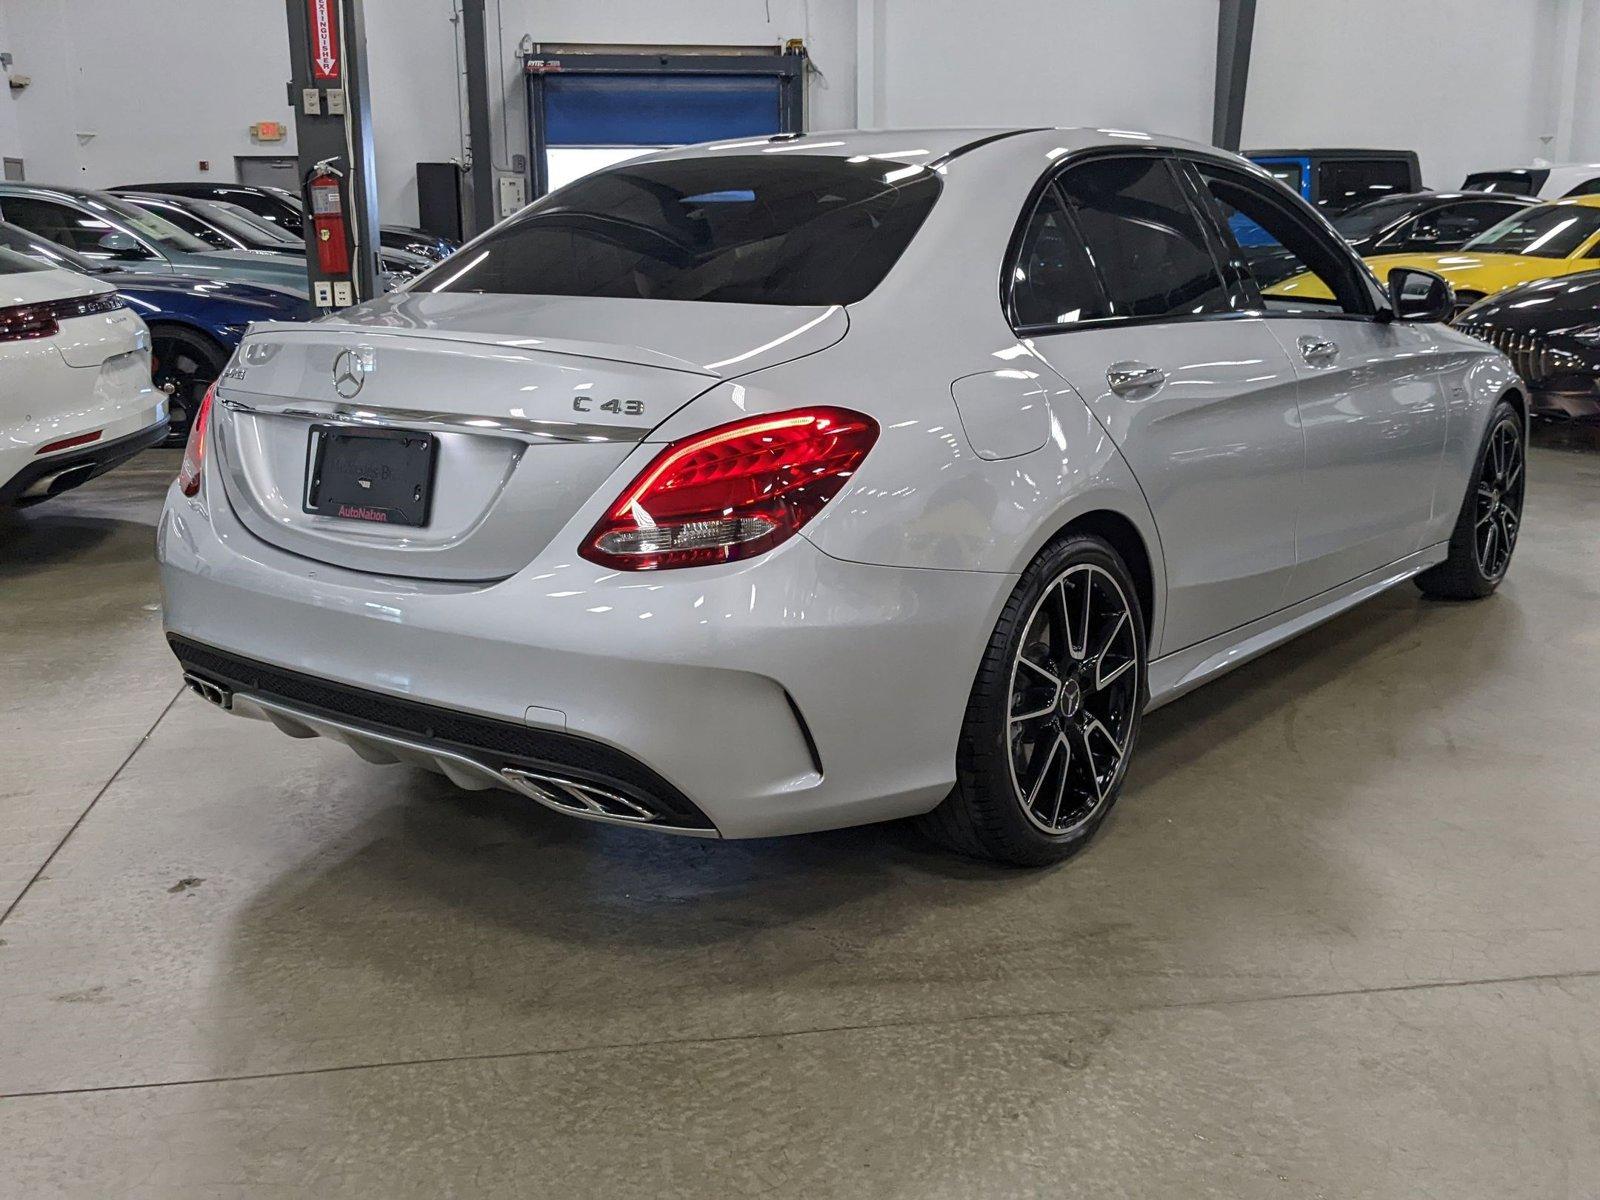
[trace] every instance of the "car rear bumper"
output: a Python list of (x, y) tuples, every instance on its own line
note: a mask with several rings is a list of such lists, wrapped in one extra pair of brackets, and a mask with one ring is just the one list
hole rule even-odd
[(562, 784), (589, 785), (663, 813), (658, 820), (621, 822), (734, 838), (793, 833), (907, 816), (938, 804), (954, 782), (956, 744), (976, 665), (1013, 578), (997, 574), (885, 568), (839, 561), (799, 537), (749, 564), (638, 576), (605, 571), (568, 554), (548, 551), (513, 578), (490, 584), (432, 583), (344, 571), (279, 551), (246, 531), (212, 481), (194, 501), (171, 491), (158, 534), (167, 631), (187, 673), (247, 702), (235, 710), (265, 717), (291, 733), (336, 736), (371, 758), (428, 765), (470, 786), (500, 786), (577, 815), (605, 819), (617, 813), (588, 811)]
[(97, 441), (84, 446), (31, 460), (0, 487), (0, 507), (30, 505), (81, 485), (115, 468), (145, 449), (163, 442), (168, 430), (168, 421), (163, 412), (157, 421), (133, 433), (107, 441)]

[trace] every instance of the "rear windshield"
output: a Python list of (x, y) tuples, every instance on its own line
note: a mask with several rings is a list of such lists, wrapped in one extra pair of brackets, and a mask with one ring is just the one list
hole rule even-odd
[(50, 269), (44, 264), (40, 263), (4, 248), (0, 248), (0, 275), (18, 274)]
[(901, 255), (935, 202), (941, 186), (935, 172), (887, 160), (787, 153), (704, 157), (624, 165), (584, 177), (542, 199), (473, 246), (421, 277), (414, 290), (561, 295), (792, 305), (850, 304), (870, 293)]
[(1508, 218), (1465, 244), (1464, 249), (1558, 259), (1570, 256), (1600, 229), (1600, 208), (1576, 204), (1533, 207)]
[(1521, 195), (1536, 196), (1548, 177), (1548, 170), (1512, 170), (1471, 173), (1467, 176), (1462, 186), (1463, 190), (1483, 191)]
[(1356, 160), (1338, 159), (1321, 162), (1318, 167), (1318, 205), (1333, 210), (1341, 210), (1390, 194), (1412, 191), (1415, 187), (1408, 161), (1386, 159)]

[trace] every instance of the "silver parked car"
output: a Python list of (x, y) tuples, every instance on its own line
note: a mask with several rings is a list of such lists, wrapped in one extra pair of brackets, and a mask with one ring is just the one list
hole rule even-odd
[[(471, 788), (505, 788), (578, 818), (706, 836), (762, 837), (914, 815), (954, 849), (1016, 863), (1050, 863), (1086, 841), (1115, 802), (1145, 711), (1407, 578), (1431, 596), (1483, 597), (1503, 579), (1516, 543), (1524, 488), (1525, 396), (1504, 356), (1440, 324), (1453, 300), (1437, 276), (1397, 271), (1386, 291), (1306, 203), (1242, 159), (1187, 142), (1107, 130), (927, 131), (781, 136), (663, 152), (581, 179), (498, 225), (401, 292), (308, 326), (253, 326), (197, 424), (158, 532), (168, 637), (194, 691), (233, 712), (350, 743), (366, 760), (416, 762)], [(1325, 285), (1328, 301), (1260, 288), (1240, 247), (1273, 242)]]

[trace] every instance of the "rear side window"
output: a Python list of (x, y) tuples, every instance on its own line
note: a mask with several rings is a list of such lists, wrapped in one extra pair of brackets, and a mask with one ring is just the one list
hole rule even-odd
[(1064, 326), (1109, 315), (1081, 237), (1072, 224), (1053, 187), (1046, 190), (1024, 232), (1012, 274), (1012, 301), (1016, 325), (1033, 327)]
[(1230, 311), (1230, 290), (1225, 286), (1201, 223), (1165, 159), (1130, 157), (1104, 159), (1066, 170), (1057, 183), (1097, 271), (1113, 317), (1162, 317)]
[(1374, 159), (1370, 160), (1330, 160), (1318, 164), (1318, 205), (1338, 210), (1390, 195), (1414, 190), (1410, 166), (1404, 161)]
[(864, 298), (881, 281), (915, 235), (939, 194), (940, 181), (932, 171), (885, 161), (795, 154), (690, 158), (621, 166), (586, 177), (556, 191), (419, 280), (417, 290), (586, 296), (793, 305), (848, 304)]

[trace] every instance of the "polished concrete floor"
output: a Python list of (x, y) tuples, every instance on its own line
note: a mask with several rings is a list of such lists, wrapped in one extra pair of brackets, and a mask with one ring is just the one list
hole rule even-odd
[(1547, 444), (1534, 455), (1525, 536), (1507, 586), (1480, 605), (1430, 605), (1404, 587), (1153, 716), (1121, 804), (1089, 851), (1057, 870), (1022, 874), (946, 858), (898, 826), (751, 844), (669, 840), (577, 824), (503, 795), (467, 795), (422, 772), (366, 765), (344, 749), (222, 716), (184, 693), (160, 636), (151, 528), (176, 455), (157, 452), (77, 493), (0, 522), (0, 1197), (804, 1197), (1597, 1197), (1600, 1176), (1600, 452)]

